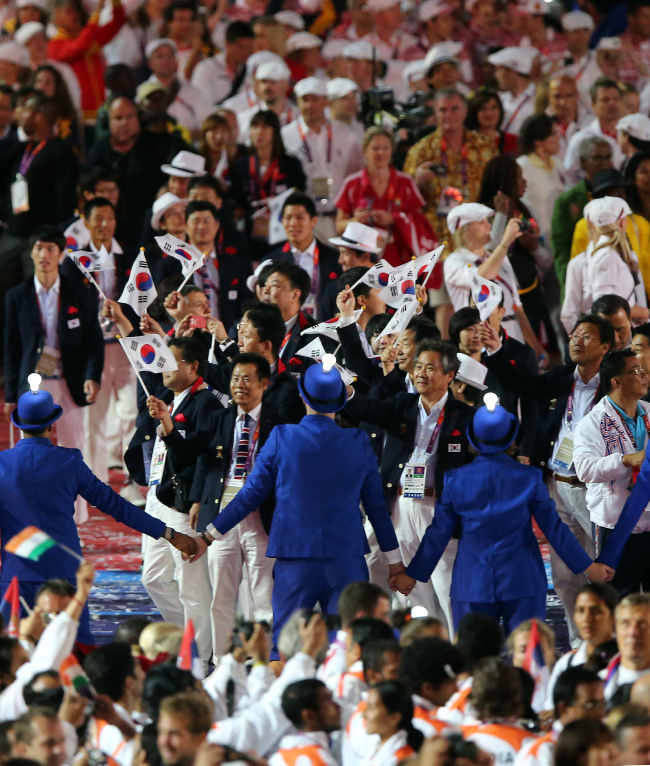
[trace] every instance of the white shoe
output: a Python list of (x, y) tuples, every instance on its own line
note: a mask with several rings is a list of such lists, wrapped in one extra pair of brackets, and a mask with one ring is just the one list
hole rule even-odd
[(119, 493), (122, 498), (139, 507), (144, 507), (146, 502), (145, 499), (141, 493), (138, 485), (132, 482), (125, 484)]

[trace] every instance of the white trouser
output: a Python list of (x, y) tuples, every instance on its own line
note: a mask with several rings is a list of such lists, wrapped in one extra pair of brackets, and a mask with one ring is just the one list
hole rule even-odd
[[(188, 619), (192, 619), (195, 630), (197, 646), (201, 659), (207, 662), (212, 654), (212, 640), (210, 619), (208, 608), (212, 595), (208, 573), (207, 556), (192, 564), (183, 560), (181, 554), (164, 539), (156, 540), (144, 534), (143, 539), (143, 562), (142, 583), (165, 621), (184, 626)], [(145, 511), (177, 531), (193, 536), (188, 515), (180, 513), (162, 504), (157, 500), (154, 490), (150, 487), (147, 497)]]
[[(555, 502), (559, 517), (569, 528), (587, 554), (593, 558), (594, 552), (590, 515), (586, 504), (586, 488), (572, 485), (559, 481), (551, 475), (547, 481), (550, 498)], [(573, 619), (573, 614), (578, 592), (583, 585), (587, 584), (589, 578), (583, 573), (575, 575), (553, 549), (549, 545), (552, 575), (555, 590), (565, 609), (570, 641), (572, 646), (581, 640)]]
[[(68, 387), (64, 379), (53, 379), (43, 378), (41, 388), (51, 394), (55, 403), (63, 407), (63, 415), (53, 424), (58, 446), (79, 449), (83, 455), (85, 443), (83, 423), (84, 419), (84, 411), (89, 408), (76, 405), (70, 394)], [(88, 519), (88, 509), (86, 501), (79, 495), (75, 502), (74, 521), (79, 525), (85, 523)]]
[(105, 348), (105, 358), (100, 390), (96, 402), (86, 409), (84, 422), (87, 450), (86, 461), (101, 481), (108, 482), (109, 445), (106, 438), (109, 431), (109, 405), (114, 399), (114, 409), (113, 434), (118, 433), (121, 444), (120, 448), (123, 456), (134, 433), (137, 410), (136, 377), (119, 343), (106, 343)]
[[(446, 626), (452, 641), (454, 632), (450, 594), (452, 572), (458, 548), (458, 540), (452, 539), (447, 546), (429, 581), (425, 583), (417, 582), (407, 599), (399, 594), (398, 599), (403, 605), (420, 606), (426, 608), (429, 615), (440, 619)], [(399, 544), (402, 561), (408, 566), (415, 554), (424, 535), (434, 516), (435, 510), (434, 500), (431, 496), (418, 500), (398, 495), (392, 502), (391, 516)]]
[(275, 559), (265, 557), (269, 538), (261, 522), (259, 512), (255, 510), (221, 538), (214, 541), (208, 549), (207, 556), (212, 592), (211, 612), (213, 640), (215, 659), (224, 655), (229, 645), (229, 636), (235, 624), (238, 595), (245, 567), (248, 575), (251, 616), (254, 621), (265, 620), (272, 623), (272, 610), (271, 599), (273, 584), (272, 572)]
[(389, 568), (385, 556), (379, 547), (373, 527), (367, 516), (364, 521), (364, 528), (370, 549), (370, 553), (365, 556), (368, 569), (370, 582), (386, 589), (389, 573)]

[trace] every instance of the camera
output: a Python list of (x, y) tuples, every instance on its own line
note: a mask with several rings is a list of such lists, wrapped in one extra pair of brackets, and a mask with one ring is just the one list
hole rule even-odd
[(341, 629), (341, 622), (339, 614), (325, 614), (312, 610), (302, 610), (301, 614), (307, 625), (315, 615), (317, 615), (323, 618), (328, 631), (335, 631)]
[(204, 315), (196, 315), (192, 314), (190, 317), (190, 327), (196, 329), (207, 329), (207, 317)]
[(538, 227), (537, 223), (534, 218), (521, 217), (518, 222), (519, 222), (519, 226), (522, 233), (534, 234), (538, 233)]
[[(236, 624), (232, 634), (232, 644), (233, 648), (238, 648), (242, 647), (242, 642), (240, 634), (244, 634), (246, 641), (249, 641), (254, 632), (256, 623), (249, 621), (241, 621)], [(267, 621), (260, 621), (260, 625), (262, 625), (267, 633), (271, 633), (271, 628)]]
[(472, 761), (478, 756), (478, 746), (473, 742), (467, 741), (459, 733), (449, 734), (447, 738), (451, 744), (451, 754), (455, 759), (462, 758)]

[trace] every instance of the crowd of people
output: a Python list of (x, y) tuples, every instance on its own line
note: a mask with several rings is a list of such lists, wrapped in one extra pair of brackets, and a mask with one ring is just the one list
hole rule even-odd
[[(650, 483), (650, 102), (650, 0), (585, 0), (573, 7), (558, 0), (128, 0), (1, 0), (0, 10), (0, 309), (4, 412), (15, 447), (0, 453), (1, 588), (7, 603), (18, 586), (24, 604), (20, 625), (7, 620), (0, 642), (0, 760), (18, 766), (217, 766), (227, 760), (274, 766), (437, 766), (479, 764), (615, 766), (650, 763)], [(90, 504), (142, 534), (142, 582), (163, 621), (125, 620), (109, 644), (96, 647), (87, 602), (95, 577), (78, 536)], [(33, 526), (61, 544), (31, 561), (6, 544)], [(570, 647), (560, 645), (545, 618), (549, 578), (564, 611)], [(118, 495), (107, 484), (124, 475)], [(539, 543), (550, 549), (549, 573)]]

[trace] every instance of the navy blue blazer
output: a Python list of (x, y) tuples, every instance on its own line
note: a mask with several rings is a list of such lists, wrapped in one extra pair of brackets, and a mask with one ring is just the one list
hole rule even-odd
[(520, 464), (503, 452), (492, 455), (480, 455), (469, 465), (452, 470), (446, 474), (442, 495), (436, 503), (435, 516), (406, 571), (409, 576), (424, 582), (429, 579), (452, 535), (459, 537), (459, 546), (452, 576), (451, 597), (457, 601), (490, 603), (527, 598), (546, 592), (547, 584), (544, 565), (531, 522), (533, 516), (553, 548), (575, 574), (583, 572), (592, 562), (558, 514), (545, 486), (540, 469)]
[(390, 552), (399, 546), (383, 495), (376, 458), (367, 435), (358, 429), (340, 429), (332, 418), (320, 415), (306, 415), (299, 424), (277, 425), (271, 432), (246, 483), (233, 500), (214, 520), (213, 524), (220, 533), (225, 534), (250, 513), (270, 494), (275, 491), (276, 505), (266, 556), (280, 558), (346, 558), (362, 556), (370, 552), (359, 507), (361, 501), (376, 533), (381, 550)]
[(16, 574), (21, 582), (40, 582), (52, 578), (63, 578), (74, 582), (78, 561), (57, 547), (50, 549), (36, 563), (5, 552), (4, 545), (15, 535), (30, 525), (34, 525), (81, 555), (78, 532), (73, 518), (75, 500), (79, 494), (92, 505), (129, 527), (157, 539), (164, 534), (165, 524), (123, 499), (108, 486), (95, 477), (85, 463), (79, 450), (55, 446), (46, 437), (28, 437), (20, 440), (14, 448), (0, 452), (0, 534), (2, 542), (1, 582), (6, 584)]
[[(93, 380), (100, 383), (104, 364), (104, 341), (98, 319), (97, 293), (79, 287), (77, 283), (61, 274), (60, 279), (60, 304), (58, 320), (58, 332), (63, 376), (76, 406), (86, 406), (86, 401), (83, 389), (85, 380)], [(34, 279), (30, 278), (7, 292), (6, 302), (4, 367), (5, 383), (5, 402), (16, 403), (19, 395), (28, 390), (27, 376), (33, 372), (41, 353), (44, 337)]]

